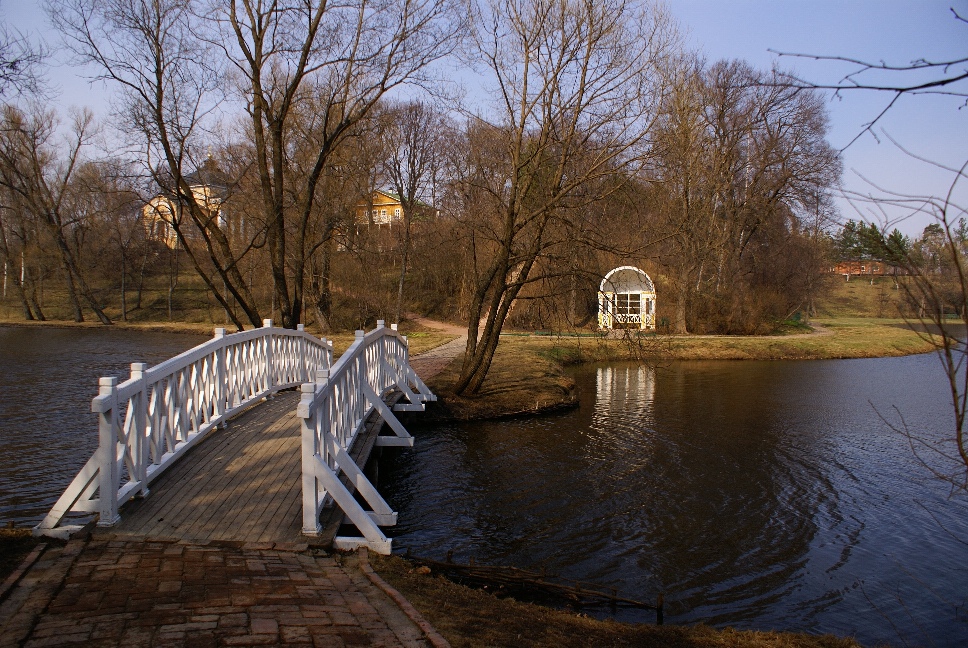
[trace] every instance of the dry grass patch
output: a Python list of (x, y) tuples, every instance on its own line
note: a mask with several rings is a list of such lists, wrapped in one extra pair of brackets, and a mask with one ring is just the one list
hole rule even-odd
[(455, 648), (520, 647), (584, 648), (590, 646), (659, 646), (671, 648), (743, 647), (756, 648), (857, 648), (858, 644), (850, 639), (789, 633), (739, 631), (731, 629), (718, 630), (705, 626), (659, 626), (644, 624), (628, 624), (594, 619), (586, 616), (508, 599), (500, 599), (487, 593), (458, 585), (439, 576), (418, 574), (407, 561), (399, 557), (371, 556), (370, 562), (385, 580), (402, 593)]
[(566, 337), (546, 341), (548, 352), (564, 363), (592, 362), (616, 360), (786, 360), (885, 357), (929, 352), (935, 347), (900, 319), (857, 318), (815, 319), (813, 333), (763, 336), (643, 336), (637, 345), (626, 340), (598, 340), (590, 342)]
[(547, 412), (577, 404), (574, 380), (564, 375), (561, 364), (552, 356), (542, 352), (548, 349), (546, 341), (526, 337), (502, 338), (487, 377), (479, 393), (471, 397), (455, 395), (452, 389), (459, 375), (462, 358), (458, 357), (439, 374), (432, 379), (429, 385), (440, 399), (437, 406), (427, 411), (433, 420), (473, 420)]

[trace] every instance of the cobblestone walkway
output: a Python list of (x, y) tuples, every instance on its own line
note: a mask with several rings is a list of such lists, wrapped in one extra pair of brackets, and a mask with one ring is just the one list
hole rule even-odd
[(410, 359), (410, 364), (422, 380), (426, 381), (440, 373), (452, 360), (464, 352), (466, 345), (466, 336), (463, 336), (421, 354)]
[(199, 545), (169, 542), (134, 542), (99, 540), (72, 540), (65, 548), (48, 551), (0, 608), (0, 645), (33, 647), (78, 645), (120, 647), (285, 645), (290, 646), (363, 646), (410, 647), (447, 645), (421, 618), (411, 619), (382, 587), (370, 581), (358, 564), (358, 555), (313, 555), (307, 551), (287, 551), (251, 545)]
[(426, 381), (437, 375), (454, 359), (464, 353), (466, 346), (466, 329), (455, 325), (415, 316), (409, 316), (416, 321), (425, 326), (458, 336), (457, 338), (440, 346), (410, 358), (410, 363), (422, 380)]

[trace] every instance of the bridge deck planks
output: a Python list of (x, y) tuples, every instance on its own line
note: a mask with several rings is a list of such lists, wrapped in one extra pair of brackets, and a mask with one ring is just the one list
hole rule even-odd
[[(114, 527), (99, 529), (98, 533), (120, 539), (167, 539), (199, 542), (214, 541), (270, 543), (305, 543), (311, 539), (302, 535), (301, 422), (296, 415), (299, 391), (278, 393), (274, 398), (253, 407), (232, 420), (227, 428), (213, 431), (150, 485), (149, 497), (131, 501), (121, 509), (121, 519)], [(370, 455), (383, 425), (382, 419), (375, 411), (354, 441), (349, 453), (361, 467)], [(313, 544), (330, 545), (345, 518), (337, 506), (322, 511), (323, 534), (311, 540)], [(402, 395), (395, 391), (385, 399), (391, 407)], [(340, 477), (347, 484), (346, 475)]]
[(306, 542), (301, 533), (301, 476), (300, 421), (295, 413), (299, 392), (283, 392), (266, 402), (250, 409), (230, 422), (229, 428), (214, 431), (153, 483), (148, 498), (133, 501), (121, 509), (121, 522), (103, 532), (121, 538), (161, 538), (196, 541), (287, 542)]

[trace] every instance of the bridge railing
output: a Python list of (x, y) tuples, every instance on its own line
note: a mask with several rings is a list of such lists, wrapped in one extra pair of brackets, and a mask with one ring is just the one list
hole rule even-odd
[[(339, 506), (364, 537), (337, 537), (334, 541), (335, 548), (348, 549), (364, 545), (380, 553), (389, 554), (391, 543), (378, 527), (396, 524), (396, 516), (348, 453), (371, 413), (376, 411), (393, 432), (393, 436), (377, 436), (375, 443), (382, 446), (413, 446), (413, 439), (394, 414), (392, 410), (424, 410), (424, 402), (437, 400), (410, 366), (407, 339), (398, 333), (395, 325), (388, 329), (379, 320), (377, 328), (369, 333), (357, 331), (355, 341), (331, 368), (318, 371), (314, 382), (302, 385), (302, 397), (296, 413), (302, 418), (303, 534), (316, 535), (321, 532), (319, 518), (323, 507), (332, 502)], [(383, 400), (392, 390), (398, 390), (406, 400), (391, 407)], [(364, 510), (354, 497), (354, 489), (373, 510)], [(340, 472), (345, 475), (349, 488), (339, 480)]]
[(132, 363), (130, 378), (119, 384), (116, 378), (101, 378), (99, 394), (92, 400), (92, 411), (98, 415), (99, 447), (35, 531), (39, 535), (66, 536), (79, 527), (61, 523), (71, 513), (98, 513), (98, 526), (111, 526), (119, 520), (118, 508), (134, 496), (147, 496), (149, 484), (207, 433), (253, 403), (283, 389), (294, 387), (311, 380), (318, 370), (332, 366), (332, 343), (307, 334), (300, 326), (298, 330), (273, 328), (271, 320), (266, 320), (262, 328), (226, 335), (224, 329), (216, 329), (215, 338), (149, 369), (145, 363)]

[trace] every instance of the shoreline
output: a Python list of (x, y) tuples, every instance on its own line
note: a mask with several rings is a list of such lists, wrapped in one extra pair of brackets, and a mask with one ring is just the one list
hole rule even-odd
[[(439, 359), (445, 363), (439, 373), (424, 379), (441, 399), (422, 418), (421, 424), (479, 420), (490, 420), (549, 414), (578, 406), (574, 380), (567, 375), (567, 368), (580, 365), (613, 362), (666, 363), (680, 361), (742, 361), (746, 360), (793, 361), (895, 357), (930, 352), (936, 348), (928, 334), (915, 331), (901, 318), (829, 317), (813, 320), (810, 332), (762, 336), (630, 334), (616, 332), (606, 335), (583, 332), (552, 334), (510, 330), (502, 334), (489, 375), (478, 394), (467, 396), (455, 395), (451, 387), (457, 380), (463, 349), (449, 352)], [(216, 326), (188, 322), (119, 322), (108, 326), (95, 322), (0, 320), (0, 327), (125, 330), (211, 336)], [(460, 326), (413, 316), (400, 327), (410, 342), (411, 353), (415, 358), (457, 339)], [(352, 331), (327, 335), (339, 355), (354, 341)]]
[(620, 338), (522, 335), (513, 333), (501, 338), (488, 376), (478, 394), (468, 396), (454, 395), (452, 388), (458, 377), (460, 357), (456, 357), (427, 383), (439, 398), (435, 407), (428, 410), (424, 420), (429, 423), (487, 420), (547, 414), (577, 406), (578, 400), (574, 381), (567, 374), (567, 368), (588, 364), (615, 362), (663, 363), (683, 361), (791, 361), (857, 359), (914, 355), (932, 351), (936, 347), (929, 339), (906, 326), (902, 319), (826, 318), (817, 322), (818, 330), (803, 334), (763, 336), (630, 336)]
[(76, 322), (67, 320), (16, 320), (0, 319), (0, 327), (23, 328), (91, 329), (114, 330), (131, 330), (151, 332), (162, 332), (207, 335), (214, 335), (215, 328), (223, 328), (216, 325), (207, 325), (199, 323), (179, 322), (114, 322), (108, 325), (95, 321)]

